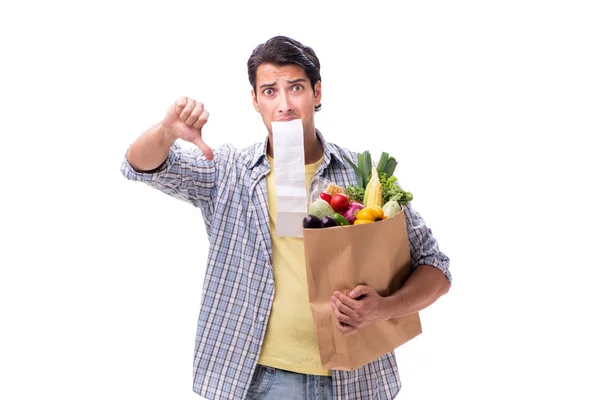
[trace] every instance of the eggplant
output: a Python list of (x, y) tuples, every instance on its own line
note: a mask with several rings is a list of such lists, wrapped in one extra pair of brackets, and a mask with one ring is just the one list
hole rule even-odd
[(307, 215), (303, 220), (303, 228), (307, 229), (311, 229), (322, 228), (323, 226), (321, 221), (317, 216), (313, 215)]
[(338, 222), (333, 217), (329, 216), (326, 216), (322, 218), (320, 222), (321, 222), (323, 228), (339, 226)]

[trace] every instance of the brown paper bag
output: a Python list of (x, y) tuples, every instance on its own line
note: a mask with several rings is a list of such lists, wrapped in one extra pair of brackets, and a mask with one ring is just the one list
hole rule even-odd
[(348, 335), (343, 334), (336, 328), (336, 320), (331, 309), (331, 297), (336, 290), (347, 293), (358, 285), (367, 285), (373, 288), (382, 296), (387, 296), (395, 292), (408, 277), (412, 271), (409, 245), (404, 213), (404, 208), (400, 213), (389, 219), (370, 224), (334, 227), (319, 229), (304, 229), (304, 239), (309, 299), (318, 337), (321, 360), (324, 367), (331, 370), (355, 370), (395, 349), (421, 333), (421, 325), (418, 313), (402, 318), (390, 320), (373, 324)]

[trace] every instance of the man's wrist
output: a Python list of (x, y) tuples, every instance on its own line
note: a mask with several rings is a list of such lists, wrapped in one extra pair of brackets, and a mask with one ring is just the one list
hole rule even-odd
[(397, 301), (395, 293), (391, 295), (383, 298), (383, 308), (385, 320), (388, 320), (396, 318)]
[(397, 291), (384, 299), (387, 301), (385, 306), (387, 319), (392, 319), (401, 318), (406, 316), (410, 314), (403, 312), (407, 310), (405, 303), (406, 299), (402, 292), (402, 288)]

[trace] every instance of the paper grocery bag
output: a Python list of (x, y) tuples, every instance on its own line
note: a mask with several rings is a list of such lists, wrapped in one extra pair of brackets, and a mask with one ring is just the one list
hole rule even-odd
[(421, 333), (421, 325), (418, 313), (402, 318), (380, 322), (360, 329), (348, 335), (343, 334), (336, 328), (336, 320), (331, 309), (331, 297), (336, 290), (347, 294), (358, 285), (367, 285), (373, 288), (382, 296), (388, 296), (397, 290), (409, 276), (412, 270), (409, 244), (403, 208), (400, 213), (389, 219), (370, 224), (345, 226), (303, 230), (309, 299), (318, 337), (321, 360), (324, 367), (331, 370), (354, 370), (363, 366), (392, 351)]

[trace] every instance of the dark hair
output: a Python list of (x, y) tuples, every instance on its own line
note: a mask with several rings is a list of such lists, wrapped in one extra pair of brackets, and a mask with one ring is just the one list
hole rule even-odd
[[(262, 64), (267, 63), (271, 63), (277, 65), (296, 64), (304, 69), (311, 83), (312, 88), (314, 93), (316, 83), (321, 80), (319, 60), (312, 48), (308, 47), (293, 39), (283, 36), (276, 36), (257, 46), (253, 51), (247, 63), (249, 80), (256, 93), (256, 76), (258, 67)], [(321, 103), (315, 106), (315, 111), (321, 110)]]

